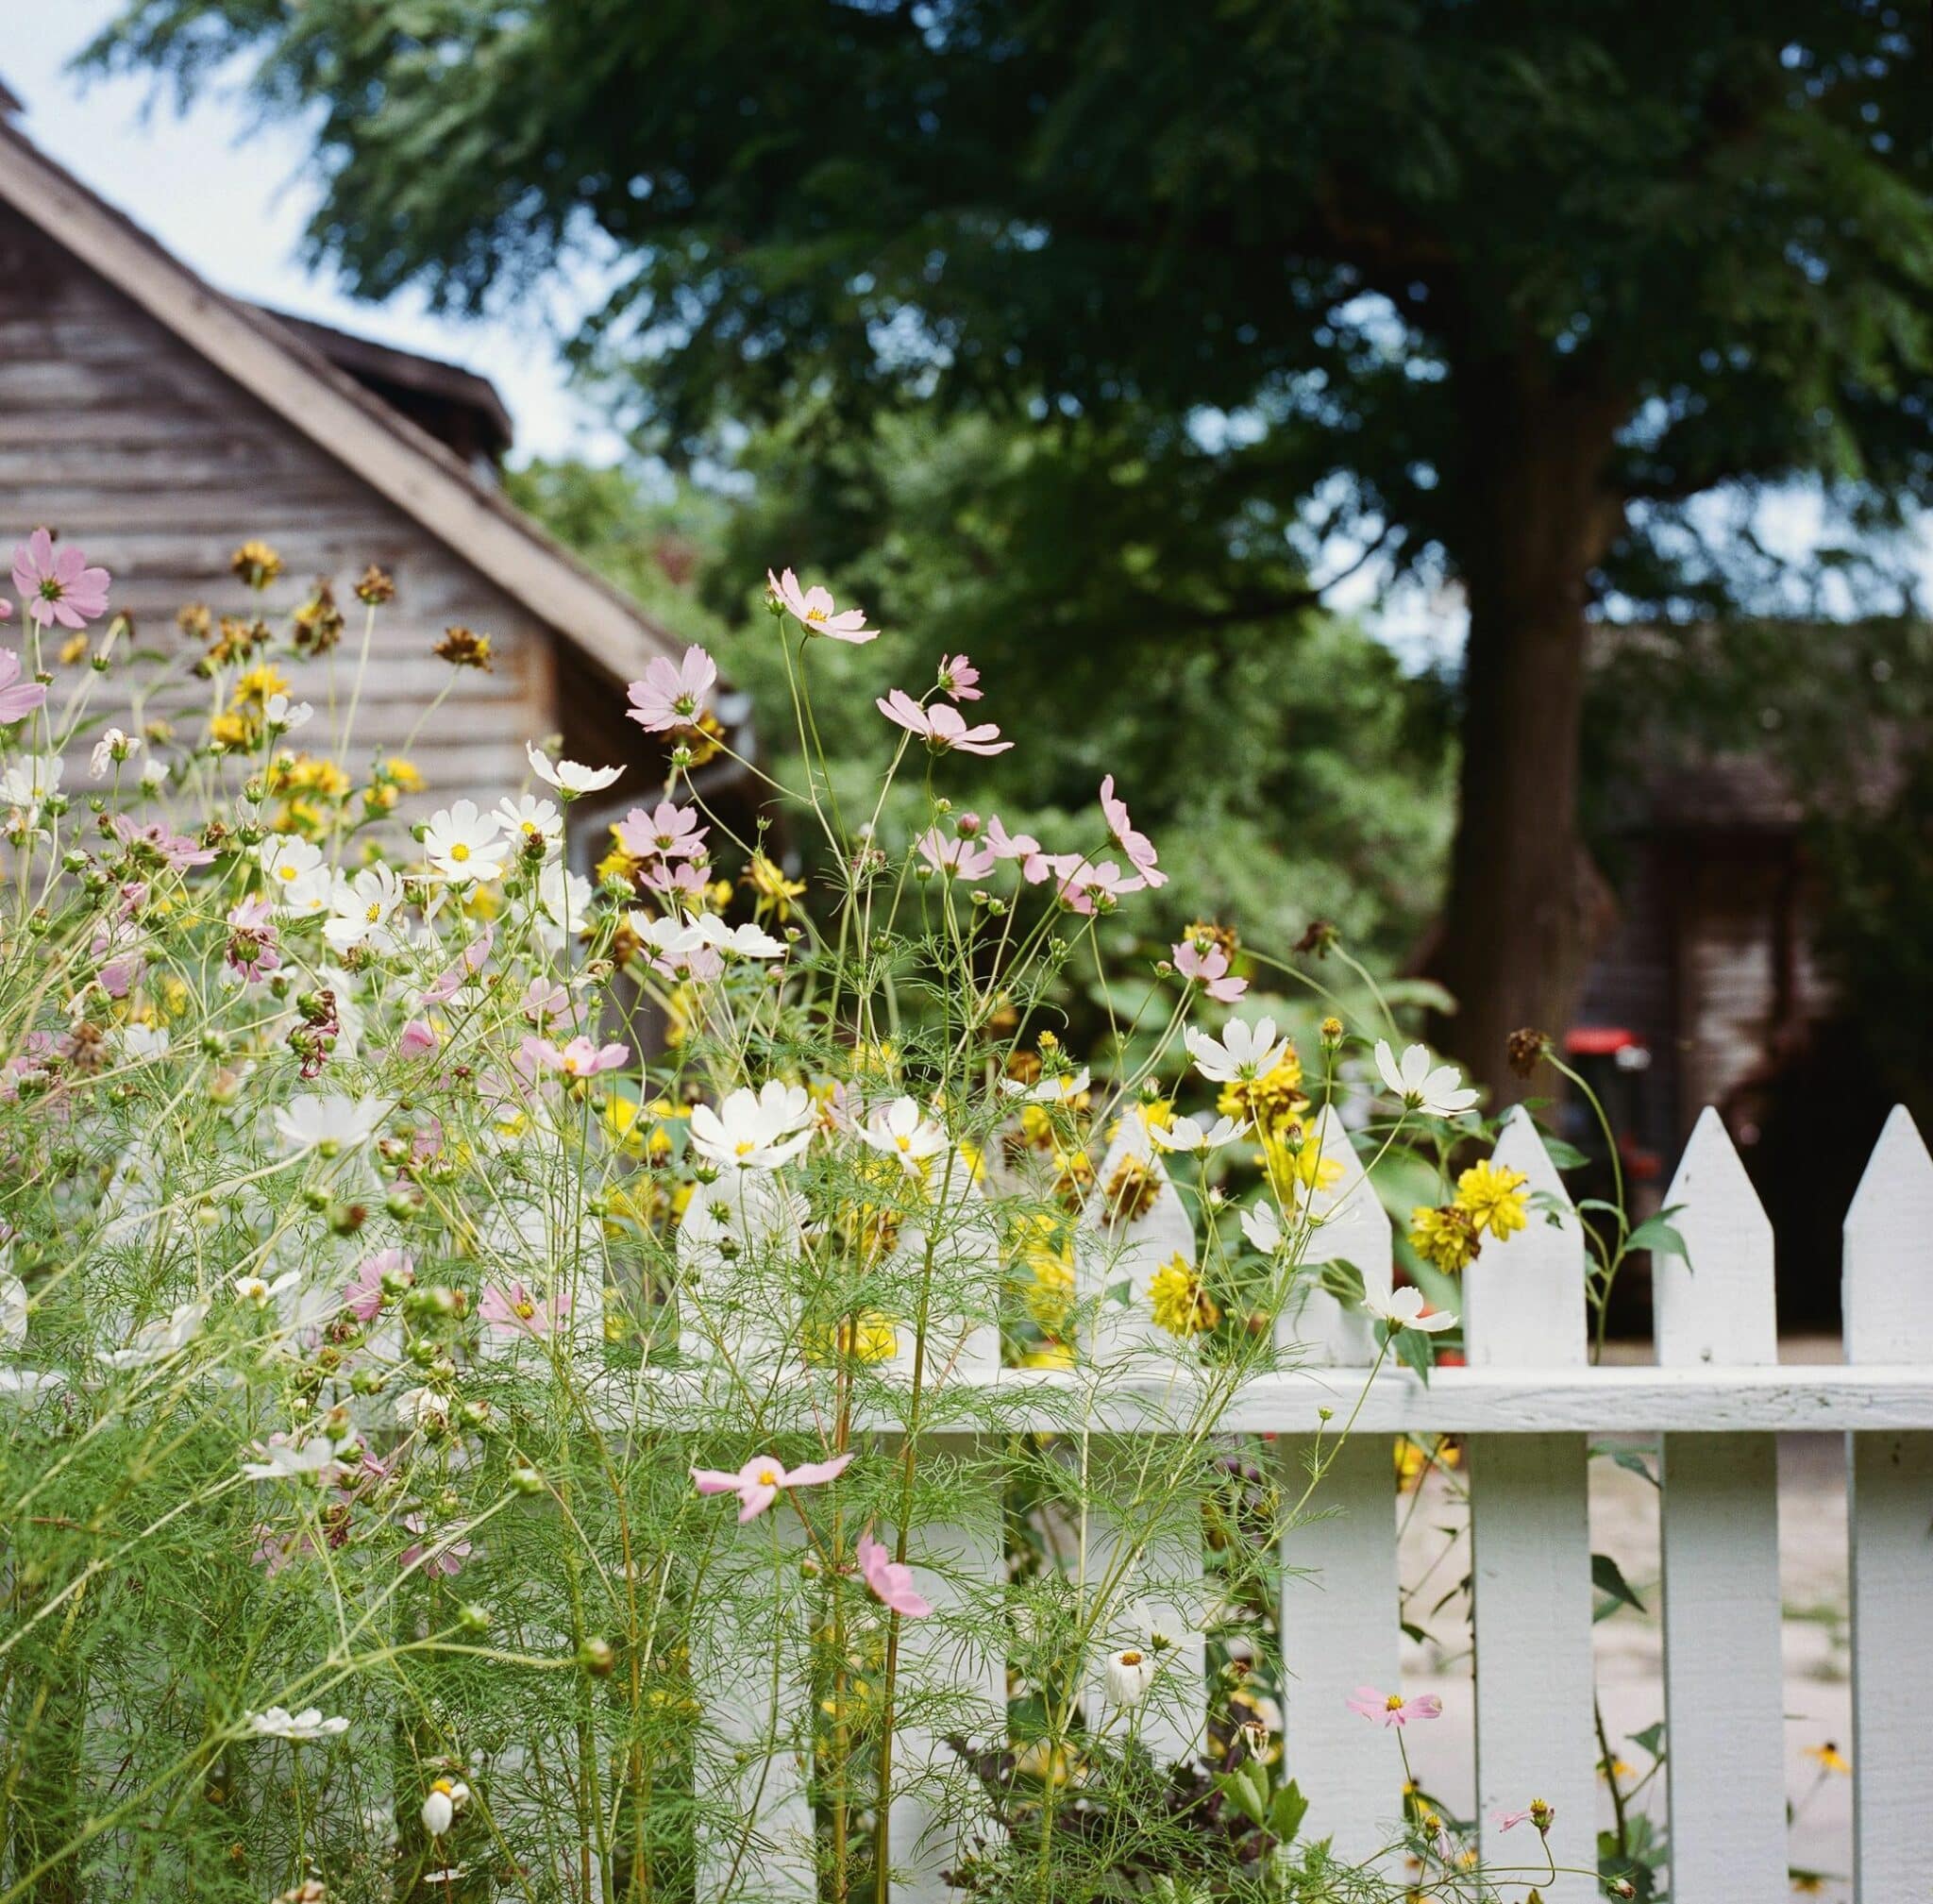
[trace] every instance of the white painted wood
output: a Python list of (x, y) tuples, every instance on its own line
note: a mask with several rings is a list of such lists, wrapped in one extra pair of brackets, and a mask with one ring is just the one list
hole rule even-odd
[[(1197, 1262), (1194, 1222), (1150, 1139), (1145, 1120), (1133, 1108), (1124, 1113), (1103, 1159), (1076, 1232), (1076, 1289), (1087, 1321), (1082, 1344), (1088, 1360), (1104, 1367), (1130, 1361), (1168, 1365), (1191, 1356), (1190, 1348), (1153, 1323), (1149, 1289), (1157, 1271), (1178, 1256), (1192, 1268)], [(1151, 1203), (1144, 1213), (1125, 1219), (1108, 1215), (1122, 1172), (1138, 1166), (1155, 1188)], [(1126, 1306), (1108, 1298), (1108, 1290), (1128, 1285)]]
[[(1310, 1134), (1325, 1161), (1332, 1159), (1341, 1168), (1336, 1182), (1312, 1196), (1306, 1237), (1292, 1239), (1292, 1259), (1305, 1269), (1331, 1262), (1348, 1262), (1360, 1272), (1370, 1296), (1387, 1299), (1392, 1286), (1393, 1237), (1389, 1219), (1334, 1107), (1325, 1106)], [(1286, 1361), (1366, 1368), (1376, 1356), (1370, 1321), (1316, 1285), (1315, 1276), (1298, 1277), (1296, 1292), (1276, 1320), (1275, 1341)]]
[[(1427, 1386), (1407, 1371), (1385, 1369), (1369, 1388), (1356, 1419), (1356, 1431), (1523, 1435), (1573, 1430), (1606, 1435), (1933, 1430), (1933, 1371), (1905, 1367), (1653, 1368), (1623, 1366), (1554, 1372), (1504, 1369), (1437, 1369)], [(1202, 1386), (1189, 1375), (1003, 1370), (986, 1386), (997, 1397), (1000, 1422), (1013, 1432), (1061, 1433), (1078, 1417), (1118, 1436), (1171, 1430), (1199, 1412)], [(1247, 1380), (1230, 1402), (1219, 1424), (1227, 1433), (1314, 1433), (1352, 1411), (1363, 1390), (1353, 1371), (1314, 1368), (1264, 1373)], [(703, 1418), (702, 1390), (655, 1369), (603, 1378), (601, 1420), (611, 1430), (671, 1428)], [(765, 1412), (773, 1429), (814, 1425), (805, 1402), (776, 1395)], [(860, 1409), (854, 1425), (868, 1432), (895, 1428), (899, 1418)]]
[(782, 1503), (768, 1511), (773, 1516), (720, 1536), (731, 1578), (701, 1593), (694, 1607), (691, 1655), (694, 1689), (702, 1717), (695, 1756), (699, 1897), (724, 1904), (729, 1899), (809, 1903), (817, 1896), (813, 1817), (806, 1782), (811, 1745), (809, 1586), (799, 1568), (806, 1539), (795, 1514)]
[(1493, 1163), (1526, 1176), (1529, 1190), (1554, 1198), (1556, 1209), (1530, 1208), (1527, 1227), (1502, 1242), (1486, 1238), (1480, 1256), (1464, 1273), (1466, 1354), (1471, 1367), (1534, 1368), (1540, 1372), (1585, 1367), (1588, 1361), (1584, 1238), (1569, 1195), (1528, 1113), (1519, 1105), (1508, 1113), (1493, 1154)]
[[(947, 1904), (957, 1896), (942, 1880), (965, 1848), (995, 1828), (983, 1794), (967, 1763), (946, 1744), (947, 1734), (962, 1734), (977, 1750), (1000, 1750), (1005, 1742), (1006, 1681), (1005, 1647), (992, 1637), (1005, 1631), (1000, 1604), (1005, 1575), (1001, 1496), (995, 1471), (987, 1467), (957, 1477), (950, 1491), (954, 1508), (947, 1522), (919, 1527), (909, 1548), (917, 1588), (935, 1609), (930, 1619), (901, 1623), (900, 1685), (930, 1690), (927, 1697), (913, 1696), (898, 1712), (889, 1857), (896, 1904)], [(986, 1463), (997, 1457), (998, 1443), (966, 1441), (961, 1452)]]
[(1891, 1110), (1844, 1221), (1842, 1286), (1845, 1357), (1850, 1364), (1933, 1364), (1933, 1160), (1909, 1114), (1901, 1104)]
[[(1665, 1435), (1661, 1465), (1662, 1621), (1665, 1651), (1671, 1887), (1684, 1900), (1781, 1896), (1786, 1886), (1786, 1814), (1775, 1442), (1764, 1434)], [(1771, 1227), (1717, 1114), (1707, 1108), (1695, 1129), (1665, 1201), (1684, 1206), (1673, 1220), (1689, 1251), (1689, 1262), (1655, 1255), (1656, 1327), (1659, 1363), (1679, 1368), (1776, 1362), (1773, 1245)]]
[[(1855, 1883), (1858, 1904), (1877, 1904), (1910, 1896), (1925, 1882), (1925, 1835), (1915, 1819), (1933, 1785), (1933, 1649), (1925, 1636), (1933, 1603), (1933, 1433), (1866, 1432), (1848, 1435)], [(1905, 1107), (1891, 1114), (1844, 1222), (1842, 1266), (1847, 1361), (1906, 1360), (1933, 1365), (1933, 1161)]]
[(1356, 1431), (1342, 1444), (1303, 1435), (1282, 1437), (1275, 1445), (1280, 1484), (1291, 1505), (1309, 1487), (1312, 1457), (1328, 1462), (1304, 1519), (1283, 1535), (1280, 1617), (1286, 1761), (1311, 1806), (1305, 1832), (1310, 1839), (1332, 1837), (1339, 1857), (1367, 1859), (1387, 1843), (1387, 1826), (1401, 1815), (1400, 1773), (1384, 1728), (1368, 1723), (1344, 1702), (1363, 1683), (1391, 1692), (1399, 1687), (1399, 1586), (1393, 1465), (1387, 1433)]
[(1665, 1199), (1666, 1207), (1684, 1205), (1671, 1221), (1687, 1244), (1689, 1258), (1659, 1253), (1652, 1257), (1658, 1361), (1661, 1367), (1770, 1365), (1777, 1362), (1772, 1227), (1718, 1113), (1708, 1106), (1700, 1116)]
[[(1548, 1843), (1560, 1873), (1542, 1887), (1550, 1904), (1589, 1904), (1595, 1896), (1595, 1761), (1587, 1440), (1569, 1432), (1472, 1440), (1468, 1454), (1471, 1491), (1477, 1788), (1480, 1841), (1486, 1862), (1501, 1868), (1524, 1862), (1523, 1840), (1503, 1837), (1494, 1818), (1541, 1798), (1556, 1809)], [(1478, 1370), (1582, 1368), (1587, 1360), (1585, 1240), (1568, 1194), (1528, 1114), (1520, 1105), (1506, 1119), (1492, 1161), (1522, 1174), (1555, 1205), (1549, 1212), (1532, 1208), (1528, 1226), (1502, 1242), (1490, 1238), (1464, 1274), (1466, 1356)]]

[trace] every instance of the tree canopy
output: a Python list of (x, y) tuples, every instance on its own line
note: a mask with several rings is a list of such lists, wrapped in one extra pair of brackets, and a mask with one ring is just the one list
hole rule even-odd
[[(536, 278), (579, 244), (603, 260), (614, 286), (575, 346), (647, 444), (686, 458), (730, 443), (732, 430), (804, 413), (828, 451), (905, 411), (985, 414), (1051, 434), (1070, 420), (1131, 468), (1157, 469), (1204, 531), (1133, 578), (1121, 612), (1176, 645), (1217, 628), (1272, 635), (1347, 548), (1466, 586), (1471, 609), (1461, 809), (1440, 969), (1466, 1005), (1455, 1041), (1498, 1081), (1502, 1035), (1521, 1019), (1561, 1017), (1582, 955), (1574, 815), (1586, 619), (1594, 607), (1683, 623), (1729, 605), (1763, 580), (1747, 520), (1700, 504), (1717, 488), (1809, 480), (1856, 530), (1896, 526), (1933, 492), (1933, 109), (1925, 12), (1865, 0), (1457, 4), (1459, 0), (1307, 0), (1298, 7), (1078, 0), (129, 0), (94, 57), (197, 79), (242, 53), (271, 109), (312, 115), (324, 190), (313, 246), (371, 296), (412, 283), (459, 308)], [(1105, 551), (1119, 526), (1113, 507), (1083, 520), (1079, 548)], [(1131, 518), (1160, 497), (1129, 484), (1119, 502)]]

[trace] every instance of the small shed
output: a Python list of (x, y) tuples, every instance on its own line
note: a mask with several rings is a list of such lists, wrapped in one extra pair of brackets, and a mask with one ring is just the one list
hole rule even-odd
[[(398, 594), (380, 617), (357, 719), (356, 747), (400, 749), (451, 673), (430, 651), (448, 625), (491, 636), (492, 670), (464, 670), (437, 716), (412, 742), (412, 757), (438, 797), (492, 799), (528, 781), (524, 740), (554, 734), (574, 759), (651, 767), (652, 741), (624, 716), (624, 683), (683, 643), (542, 531), (503, 496), (495, 478), (511, 423), (489, 382), (457, 367), (246, 305), (216, 290), (32, 144), (0, 105), (0, 546), (47, 524), (114, 573), (113, 606), (132, 615), (143, 643), (167, 644), (181, 604), (244, 605), (229, 562), (239, 542), (258, 537), (277, 550), (285, 570), (260, 602), (265, 614), (293, 612), (325, 578), (353, 619), (343, 649), (356, 644), (354, 581), (373, 563), (395, 577)], [(315, 699), (325, 663), (294, 685)], [(644, 793), (645, 772), (632, 771), (620, 791)]]

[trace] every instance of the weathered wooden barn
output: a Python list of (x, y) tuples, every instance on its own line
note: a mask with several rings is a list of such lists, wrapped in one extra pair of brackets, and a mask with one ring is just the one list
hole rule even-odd
[[(454, 623), (491, 635), (492, 671), (465, 670), (411, 753), (438, 797), (494, 796), (529, 782), (524, 740), (557, 734), (570, 758), (650, 767), (651, 742), (624, 717), (624, 683), (682, 643), (548, 537), (502, 496), (495, 476), (511, 423), (488, 381), (445, 364), (248, 306), (217, 291), (34, 146), (0, 107), (0, 547), (45, 524), (113, 571), (113, 606), (133, 615), (143, 645), (168, 646), (182, 603), (287, 614), (326, 577), (353, 618), (335, 667), (351, 668), (360, 623), (351, 585), (371, 563), (395, 576), (397, 598), (380, 615), (357, 723), (356, 747), (399, 748), (451, 674), (431, 646)], [(263, 598), (250, 598), (228, 572), (232, 551), (248, 537), (273, 546), (286, 568)], [(327, 663), (313, 663), (295, 690), (321, 704)], [(619, 792), (647, 791), (635, 770)]]

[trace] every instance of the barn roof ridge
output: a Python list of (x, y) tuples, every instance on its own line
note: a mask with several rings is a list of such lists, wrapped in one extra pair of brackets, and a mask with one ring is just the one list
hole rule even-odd
[(447, 447), (365, 388), (280, 317), (215, 289), (144, 229), (35, 145), (16, 125), (0, 118), (0, 199), (328, 454), (348, 468), (552, 630), (614, 683), (635, 678), (655, 655), (680, 653), (684, 642), (558, 542)]

